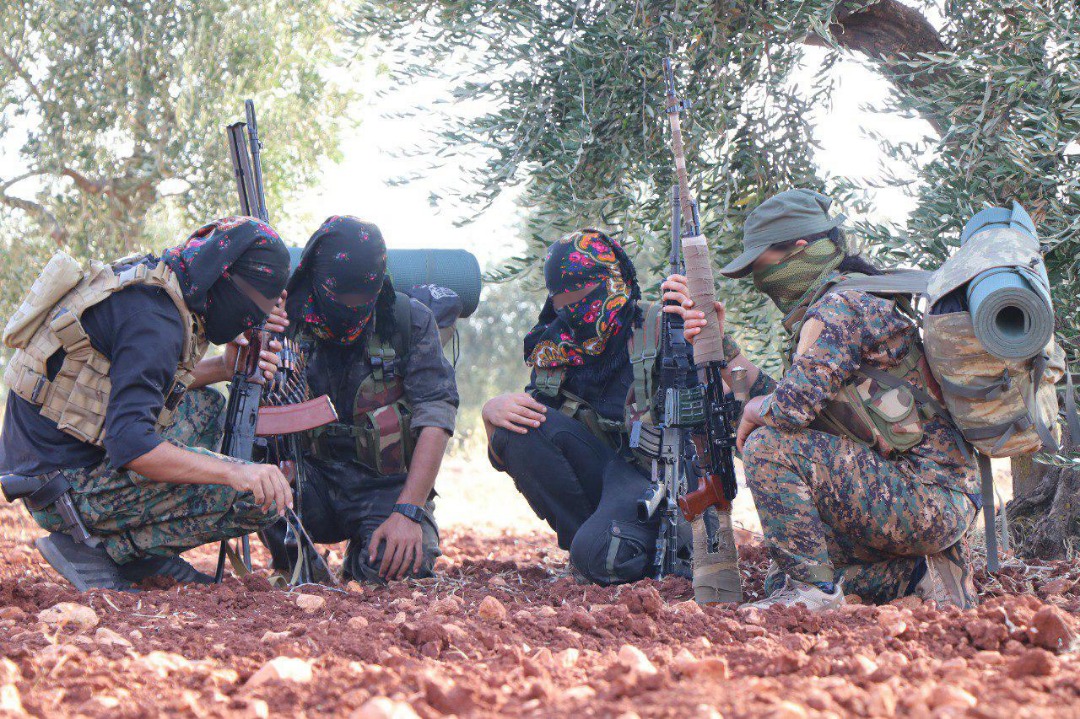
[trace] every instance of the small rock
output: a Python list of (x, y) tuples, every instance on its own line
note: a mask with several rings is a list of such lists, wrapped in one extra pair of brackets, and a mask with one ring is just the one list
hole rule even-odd
[(900, 608), (915, 610), (921, 607), (924, 603), (922, 599), (914, 595), (904, 596), (890, 602), (891, 605)]
[(729, 669), (726, 660), (721, 657), (711, 657), (684, 663), (678, 665), (680, 671), (686, 676), (716, 680), (726, 680), (729, 675)]
[(557, 612), (554, 608), (550, 606), (544, 605), (539, 608), (536, 612), (537, 616), (544, 618), (549, 618), (557, 616)]
[(27, 715), (21, 701), (21, 696), (17, 687), (13, 684), (0, 685), (0, 716), (7, 716), (22, 717)]
[(170, 672), (186, 669), (192, 666), (192, 662), (181, 655), (165, 651), (155, 650), (135, 661), (133, 666), (148, 672), (156, 674), (163, 678), (168, 676)]
[(965, 709), (973, 707), (977, 704), (977, 699), (970, 693), (958, 687), (945, 684), (939, 684), (930, 689), (926, 695), (926, 701), (929, 708), (933, 710), (943, 707), (952, 707), (960, 709)]
[(297, 607), (306, 612), (311, 613), (320, 610), (325, 606), (326, 602), (325, 598), (319, 595), (301, 593), (297, 595), (295, 602)]
[(111, 629), (104, 627), (99, 627), (95, 633), (94, 638), (99, 644), (118, 646), (128, 648), (132, 648), (132, 643), (127, 639)]
[(279, 656), (266, 663), (248, 679), (243, 688), (249, 690), (271, 681), (284, 681), (304, 684), (311, 682), (313, 676), (312, 661), (293, 657)]
[(1046, 606), (1039, 610), (1032, 618), (1028, 634), (1033, 644), (1057, 652), (1070, 651), (1076, 641), (1076, 637), (1069, 626), (1068, 621), (1061, 609), (1051, 606)]
[(27, 614), (24, 610), (16, 606), (5, 606), (0, 608), (0, 620), (24, 621), (27, 615)]
[(878, 668), (878, 664), (871, 659), (861, 654), (856, 654), (853, 658), (853, 664), (856, 674), (860, 676), (871, 676)]
[(702, 614), (704, 611), (698, 603), (692, 600), (686, 600), (681, 602), (677, 603), (672, 606), (672, 609), (687, 614)]
[(347, 625), (351, 630), (360, 631), (366, 629), (370, 624), (369, 620), (362, 616), (357, 615), (352, 617), (348, 620)]
[(808, 719), (809, 713), (806, 708), (794, 702), (788, 701), (782, 701), (769, 709), (763, 716), (764, 719)]
[(508, 585), (505, 579), (498, 575), (495, 575), (489, 580), (488, 585), (495, 587), (504, 587)]
[(0, 657), (0, 684), (11, 684), (15, 683), (21, 679), (21, 671), (16, 663), (5, 657)]
[(270, 713), (268, 703), (261, 699), (254, 699), (249, 702), (248, 706), (253, 716), (257, 719), (269, 719)]
[(642, 719), (638, 713), (631, 711), (626, 711), (616, 716), (616, 719)]
[(262, 636), (260, 641), (263, 643), (273, 643), (287, 639), (291, 636), (288, 631), (276, 632), (267, 630)]
[(1041, 589), (1045, 594), (1062, 594), (1069, 590), (1075, 582), (1067, 577), (1059, 577), (1050, 580), (1042, 584)]
[(493, 596), (488, 595), (482, 600), (478, 608), (478, 614), (481, 619), (490, 622), (497, 622), (505, 620), (508, 614), (506, 607), (497, 599)]
[(365, 594), (365, 590), (363, 586), (357, 582), (353, 581), (349, 581), (346, 586), (346, 590), (350, 593), (356, 594), (361, 596)]
[(534, 661), (542, 666), (549, 667), (553, 665), (555, 661), (554, 655), (548, 647), (542, 647), (532, 657)]
[(571, 647), (558, 652), (555, 656), (556, 661), (564, 667), (567, 668), (571, 668), (576, 665), (580, 657), (580, 652), (578, 649)]
[(61, 602), (38, 613), (37, 617), (40, 622), (54, 626), (60, 625), (73, 624), (84, 630), (93, 629), (99, 622), (99, 618), (94, 610), (84, 605), (70, 602)]
[(592, 687), (585, 685), (580, 685), (571, 687), (562, 692), (563, 697), (572, 701), (586, 701), (595, 698), (597, 693)]
[(395, 701), (386, 697), (376, 697), (368, 701), (352, 714), (351, 719), (419, 719), (419, 715), (407, 703)]
[(432, 603), (430, 607), (431, 612), (437, 614), (457, 614), (463, 611), (464, 606), (462, 600), (458, 597), (454, 595), (449, 595)]
[(521, 609), (513, 613), (514, 620), (521, 624), (525, 624), (531, 621), (533, 616), (527, 609)]
[(1058, 668), (1058, 660), (1056, 656), (1043, 649), (1033, 648), (1015, 658), (1009, 667), (1009, 675), (1015, 678), (1030, 676), (1048, 676), (1054, 674)]
[(653, 676), (657, 674), (658, 670), (645, 654), (638, 648), (629, 644), (624, 644), (620, 649), (618, 653), (618, 661), (626, 669), (637, 672), (643, 676)]

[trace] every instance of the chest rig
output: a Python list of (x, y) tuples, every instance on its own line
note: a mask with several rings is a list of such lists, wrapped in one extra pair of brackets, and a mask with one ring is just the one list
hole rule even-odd
[(374, 331), (369, 331), (362, 358), (371, 371), (360, 383), (352, 400), (352, 422), (334, 422), (309, 432), (311, 452), (320, 459), (352, 459), (372, 469), (380, 476), (404, 473), (409, 469), (415, 442), (411, 429), (412, 407), (405, 395), (404, 382), (407, 356), (411, 342), (411, 317), (410, 298), (399, 291), (394, 302), (395, 332), (389, 341), (380, 339)]
[[(858, 443), (873, 447), (887, 458), (909, 451), (924, 438), (924, 422), (939, 413), (948, 421), (948, 414), (939, 401), (940, 391), (931, 373), (920, 341), (916, 337), (907, 352), (896, 366), (886, 369), (862, 365), (825, 406), (811, 425), (811, 428), (847, 437)], [(790, 368), (796, 353), (805, 320), (805, 308), (784, 322), (791, 333), (791, 342), (784, 356), (785, 373)], [(841, 283), (864, 275), (841, 274), (830, 277), (805, 307), (810, 307)], [(913, 320), (917, 317), (908, 297), (898, 296), (894, 298), (897, 310)]]
[(533, 385), (536, 391), (549, 401), (554, 402), (560, 412), (580, 422), (597, 438), (613, 449), (622, 447), (630, 427), (639, 421), (648, 425), (653, 424), (651, 398), (655, 390), (655, 377), (654, 372), (659, 348), (658, 319), (661, 306), (655, 303), (647, 305), (642, 303), (644, 322), (633, 327), (628, 346), (631, 366), (633, 371), (633, 380), (626, 397), (623, 421), (613, 421), (603, 416), (584, 399), (566, 390), (563, 385), (566, 374), (566, 367), (535, 369)]
[[(205, 353), (207, 346), (201, 319), (188, 309), (174, 273), (163, 261), (153, 267), (141, 261), (142, 257), (128, 257), (108, 264), (94, 261), (86, 271), (66, 253), (57, 252), (50, 260), (5, 328), (4, 343), (16, 350), (4, 374), (4, 384), (20, 398), (38, 407), (41, 415), (55, 422), (59, 429), (83, 442), (102, 447), (106, 414), (111, 390), (110, 359), (93, 347), (81, 321), (85, 311), (124, 289), (140, 285), (158, 288), (166, 293), (178, 310), (185, 333), (181, 354), (171, 385), (165, 394), (165, 403), (156, 423), (159, 431), (172, 424), (177, 405), (194, 378), (194, 369)], [(48, 377), (47, 361), (60, 350), (64, 351), (63, 362), (54, 377)]]

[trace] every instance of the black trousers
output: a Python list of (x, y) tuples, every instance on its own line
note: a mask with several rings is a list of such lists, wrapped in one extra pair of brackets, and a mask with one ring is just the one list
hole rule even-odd
[[(380, 544), (374, 562), (368, 562), (369, 547), (372, 534), (390, 515), (405, 482), (406, 474), (383, 477), (359, 477), (353, 464), (306, 460), (302, 500), (303, 524), (313, 541), (322, 545), (348, 541), (343, 564), (343, 576), (361, 581), (382, 581), (378, 574), (386, 543)], [(441, 554), (438, 528), (434, 518), (434, 502), (430, 498), (425, 507), (425, 517), (421, 523), (423, 555), (419, 572), (409, 572), (407, 576), (416, 578), (431, 576), (434, 562)], [(285, 522), (280, 521), (263, 532), (261, 536), (271, 552), (275, 569), (289, 570), (297, 549), (285, 546)]]
[(637, 502), (650, 483), (645, 474), (591, 434), (583, 424), (559, 412), (548, 413), (540, 427), (521, 434), (498, 428), (491, 438), (491, 449), (502, 461), (502, 469), (509, 474), (536, 514), (555, 530), (560, 548), (568, 549), (573, 566), (591, 581), (603, 585), (636, 581), (649, 575), (658, 531), (658, 521), (640, 522), (637, 518)]

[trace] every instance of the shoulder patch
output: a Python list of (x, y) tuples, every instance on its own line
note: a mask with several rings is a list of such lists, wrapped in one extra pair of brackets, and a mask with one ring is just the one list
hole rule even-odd
[(804, 322), (800, 330), (799, 339), (796, 350), (796, 355), (802, 354), (816, 343), (825, 327), (824, 323), (816, 317), (813, 317)]

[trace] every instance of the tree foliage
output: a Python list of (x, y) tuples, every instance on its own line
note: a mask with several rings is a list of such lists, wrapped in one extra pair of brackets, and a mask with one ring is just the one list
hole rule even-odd
[[(471, 212), (482, 212), (500, 192), (522, 185), (522, 204), (529, 208), (527, 252), (511, 261), (497, 279), (511, 278), (533, 266), (547, 243), (564, 232), (584, 226), (598, 226), (617, 234), (633, 249), (650, 248), (637, 262), (655, 280), (669, 232), (668, 189), (673, 181), (673, 166), (664, 128), (662, 59), (671, 54), (677, 60), (680, 90), (695, 106), (687, 131), (687, 154), (699, 196), (703, 226), (721, 257), (735, 253), (745, 215), (763, 198), (792, 184), (826, 189), (814, 166), (808, 109), (827, 100), (831, 87), (823, 74), (812, 88), (795, 88), (790, 77), (803, 52), (800, 44), (775, 39), (823, 30), (830, 16), (830, 2), (747, 3), (654, 1), (630, 3), (570, 0), (507, 3), (490, 0), (447, 2), (366, 2), (359, 5), (350, 27), (358, 40), (375, 37), (389, 67), (403, 80), (436, 75), (452, 85), (455, 97), (492, 108), (463, 124), (452, 116), (433, 124), (439, 158), (452, 163), (481, 150), (488, 156), (485, 164), (463, 175), (458, 201)], [(738, 321), (763, 326), (767, 310), (760, 302), (746, 300)]]
[(264, 161), (271, 210), (314, 177), (320, 157), (336, 155), (337, 120), (348, 98), (324, 78), (325, 69), (334, 64), (333, 21), (327, 2), (195, 0), (94, 1), (75, 3), (58, 0), (13, 0), (0, 6), (0, 146), (10, 149), (0, 167), (0, 211), (5, 219), (0, 238), (7, 255), (38, 261), (4, 266), (4, 303), (13, 301), (51, 251), (61, 246), (79, 257), (108, 257), (172, 241), (194, 222), (235, 211), (235, 193), (223, 130), (225, 123), (242, 118), (242, 99), (255, 98), (267, 146)]
[(942, 118), (942, 134), (911, 146), (880, 139), (889, 155), (910, 162), (921, 181), (917, 189), (918, 206), (906, 225), (874, 228), (872, 233), (895, 259), (933, 267), (951, 253), (968, 218), (986, 206), (1008, 206), (1014, 199), (1024, 205), (1035, 219), (1044, 248), (1057, 308), (1059, 336), (1076, 359), (1080, 329), (1080, 279), (1077, 262), (1080, 246), (1080, 11), (1074, 3), (1027, 0), (1019, 2), (949, 2), (941, 35), (947, 50), (892, 63), (892, 72), (927, 80), (896, 94), (884, 112), (918, 113)]
[[(912, 163), (917, 181), (891, 176), (885, 181), (910, 188), (917, 196), (918, 207), (908, 222), (862, 226), (856, 238), (890, 261), (934, 265), (956, 244), (963, 222), (980, 208), (1017, 199), (1030, 208), (1040, 225), (1056, 287), (1062, 334), (1074, 340), (1080, 327), (1078, 311), (1076, 177), (1078, 61), (1075, 5), (1061, 1), (924, 2), (944, 24), (935, 29), (917, 9), (891, 1), (750, 3), (719, 0), (697, 2), (646, 0), (630, 3), (569, 0), (514, 2), (444, 0), (428, 2), (360, 2), (351, 29), (358, 39), (376, 37), (390, 67), (404, 79), (438, 75), (454, 86), (455, 96), (493, 108), (472, 120), (433, 123), (437, 152), (452, 161), (479, 148), (489, 153), (487, 164), (463, 176), (460, 200), (480, 209), (507, 186), (524, 185), (523, 202), (530, 209), (529, 250), (508, 265), (505, 278), (534, 265), (541, 247), (563, 231), (593, 223), (618, 232), (633, 246), (652, 248), (638, 258), (657, 270), (666, 238), (671, 161), (665, 143), (660, 60), (670, 53), (677, 61), (682, 93), (696, 105), (687, 129), (689, 161), (699, 195), (704, 227), (720, 262), (736, 253), (743, 219), (766, 196), (795, 185), (827, 190), (858, 211), (871, 195), (843, 178), (830, 178), (815, 165), (808, 109), (828, 103), (831, 87), (825, 71), (844, 52), (856, 52), (893, 83), (896, 95), (884, 111), (924, 116), (940, 133), (912, 146), (879, 138), (887, 154)], [(774, 316), (747, 294), (730, 285), (719, 288), (740, 309), (733, 316), (767, 347)], [(807, 42), (833, 48), (810, 86), (795, 86), (792, 75)]]

